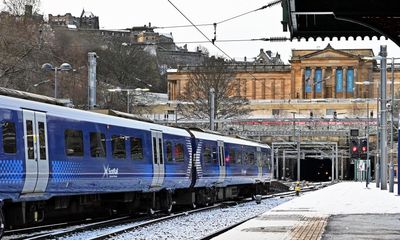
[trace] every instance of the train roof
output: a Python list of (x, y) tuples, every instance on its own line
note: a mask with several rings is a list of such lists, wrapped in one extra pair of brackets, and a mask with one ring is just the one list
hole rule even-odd
[(196, 138), (207, 140), (214, 140), (214, 142), (217, 135), (217, 140), (224, 141), (222, 142), (237, 144), (253, 146), (255, 147), (270, 148), (267, 144), (263, 144), (258, 142), (253, 141), (244, 139), (221, 135), (212, 133), (199, 131), (195, 130), (191, 130), (191, 131)]
[(190, 137), (190, 134), (184, 129), (175, 128), (147, 122), (113, 116), (71, 108), (60, 106), (18, 98), (7, 96), (0, 95), (0, 106), (6, 107), (17, 110), (25, 109), (44, 112), (48, 115), (61, 117), (81, 121), (96, 122), (98, 123), (116, 126), (125, 127), (129, 127), (138, 129), (149, 130), (158, 130), (164, 133)]

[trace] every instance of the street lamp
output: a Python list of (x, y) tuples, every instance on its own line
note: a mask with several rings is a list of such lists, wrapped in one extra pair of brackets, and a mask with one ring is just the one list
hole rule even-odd
[(42, 70), (47, 72), (48, 71), (54, 71), (54, 82), (55, 86), (54, 87), (54, 98), (57, 98), (58, 89), (58, 85), (57, 72), (60, 71), (69, 71), (73, 69), (69, 63), (64, 63), (59, 66), (61, 67), (53, 67), (53, 65), (49, 63), (46, 63), (41, 66)]
[(133, 93), (142, 92), (147, 92), (150, 90), (147, 88), (143, 88), (145, 89), (140, 88), (132, 89), (122, 89), (118, 87), (119, 88), (112, 89), (108, 89), (109, 92), (126, 92), (127, 96), (127, 113), (130, 113), (130, 104), (131, 106), (130, 96), (133, 91)]

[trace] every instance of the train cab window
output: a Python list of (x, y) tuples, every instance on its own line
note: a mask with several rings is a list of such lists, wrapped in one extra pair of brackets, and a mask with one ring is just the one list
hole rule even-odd
[(143, 150), (142, 139), (140, 138), (135, 137), (131, 137), (130, 139), (131, 145), (131, 159), (136, 160), (142, 160), (143, 158)]
[(203, 161), (206, 163), (211, 163), (212, 159), (212, 153), (210, 147), (206, 146), (204, 149), (203, 156)]
[(105, 134), (98, 132), (91, 132), (90, 135), (90, 147), (91, 157), (100, 158), (105, 158), (106, 156), (106, 143)]
[(15, 123), (11, 122), (4, 122), (2, 125), (3, 149), (5, 154), (6, 153), (12, 154), (16, 153), (16, 132)]
[(166, 141), (166, 152), (167, 162), (171, 162), (173, 161), (172, 148), (172, 144), (169, 140), (167, 143)]
[(175, 145), (175, 161), (178, 162), (183, 162), (184, 160), (184, 145), (180, 143), (179, 143)]
[(125, 159), (126, 157), (125, 141), (125, 137), (120, 135), (113, 135), (111, 140), (112, 150), (113, 157), (119, 159)]
[(64, 134), (65, 136), (65, 151), (67, 156), (83, 156), (84, 149), (83, 140), (83, 133), (81, 130), (77, 130), (67, 129)]
[(212, 147), (212, 155), (213, 163), (216, 164), (218, 163), (217, 150), (217, 148), (216, 147)]

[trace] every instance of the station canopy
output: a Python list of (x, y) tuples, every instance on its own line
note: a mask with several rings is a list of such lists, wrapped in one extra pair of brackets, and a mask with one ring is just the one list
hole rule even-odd
[(335, 37), (339, 38), (344, 37), (347, 39), (350, 37), (357, 38), (355, 37), (370, 38), (383, 36), (390, 39), (400, 46), (400, 0), (282, 0), (283, 12), (283, 18), (282, 22), (284, 31), (290, 30), (292, 39), (311, 38), (315, 39), (319, 37), (323, 39), (327, 37), (331, 39)]

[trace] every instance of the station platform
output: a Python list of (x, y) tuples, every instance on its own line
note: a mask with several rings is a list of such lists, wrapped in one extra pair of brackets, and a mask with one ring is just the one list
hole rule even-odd
[(381, 190), (372, 182), (367, 189), (365, 182), (340, 182), (313, 192), (303, 193), (296, 197), (292, 200), (278, 206), (265, 213), (238, 226), (212, 239), (217, 240), (250, 239), (287, 240), (292, 239), (301, 240), (310, 239), (308, 240), (321, 239), (325, 240), (332, 239), (348, 240), (353, 239), (380, 239), (400, 239), (400, 197), (397, 191), (397, 185), (395, 185), (395, 193), (391, 193), (387, 190)]

